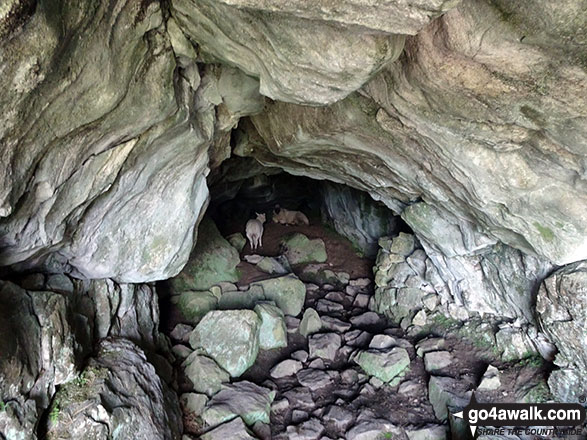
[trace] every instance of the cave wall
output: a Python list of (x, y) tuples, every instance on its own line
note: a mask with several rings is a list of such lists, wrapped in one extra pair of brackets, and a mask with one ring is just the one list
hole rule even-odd
[[(423, 246), (448, 299), (479, 313), (502, 313), (506, 318), (531, 320), (539, 313), (538, 325), (564, 324), (573, 305), (561, 306), (585, 287), (581, 262), (561, 269), (545, 281), (535, 310), (535, 291), (525, 291), (521, 302), (515, 302), (500, 273), (530, 278), (523, 290), (539, 284), (554, 268), (587, 259), (587, 130), (586, 19), (582, 0), (510, 2), (495, 0), (372, 2), (344, 0), (334, 9), (329, 1), (280, 3), (264, 0), (99, 2), (63, 0), (9, 0), (0, 6), (0, 232), (0, 265), (3, 277), (24, 271), (67, 274), (102, 285), (103, 292), (92, 297), (110, 310), (95, 328), (99, 334), (137, 343), (137, 328), (158, 340), (156, 307), (151, 288), (126, 285), (169, 278), (183, 269), (197, 236), (197, 227), (209, 203), (208, 182), (231, 183), (231, 170), (222, 170), (222, 162), (234, 155), (247, 159), (253, 173), (261, 166), (348, 185), (367, 192), (405, 220)], [(74, 341), (64, 329), (54, 349), (67, 351), (58, 364), (45, 368), (38, 344), (49, 338), (29, 310), (38, 306), (61, 326), (71, 298), (54, 288), (25, 289), (5, 282), (2, 287), (5, 296), (27, 312), (35, 348), (20, 347), (37, 363), (28, 369), (38, 388), (17, 380), (3, 386), (25, 411), (10, 420), (34, 431), (34, 420), (47, 406), (55, 388), (74, 374)], [(560, 347), (560, 366), (579, 377), (586, 366), (582, 360), (570, 360), (565, 345), (585, 347), (585, 340), (564, 338), (555, 328), (546, 334)], [(151, 301), (126, 303), (128, 314), (118, 315), (123, 299), (139, 291)], [(501, 299), (496, 302), (466, 296), (477, 285)], [(550, 383), (562, 393), (570, 387), (558, 373)], [(584, 321), (584, 306), (573, 319), (571, 337)], [(132, 358), (142, 358), (134, 347), (113, 341)], [(87, 351), (96, 339), (89, 336), (78, 343)], [(563, 310), (549, 317), (550, 303)], [(130, 319), (136, 308), (142, 317)]]

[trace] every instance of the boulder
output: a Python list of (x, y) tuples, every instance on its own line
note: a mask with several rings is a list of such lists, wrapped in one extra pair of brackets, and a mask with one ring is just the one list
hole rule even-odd
[(213, 429), (200, 436), (200, 440), (225, 440), (229, 439), (240, 440), (256, 440), (256, 437), (252, 435), (243, 422), (241, 418), (238, 417)]
[(453, 358), (449, 351), (432, 351), (424, 354), (424, 365), (427, 372), (432, 374), (441, 372), (449, 367), (453, 362)]
[(320, 238), (310, 240), (308, 237), (300, 233), (295, 233), (286, 237), (280, 242), (284, 250), (284, 254), (291, 265), (310, 263), (324, 263), (327, 259), (326, 249), (323, 240), (319, 239)]
[(400, 377), (407, 372), (410, 364), (410, 358), (406, 349), (399, 347), (378, 350), (374, 349), (362, 350), (353, 356), (352, 360), (360, 366), (366, 373), (379, 379), (386, 383), (390, 383), (399, 376)]
[(243, 235), (242, 233), (238, 232), (230, 235), (226, 237), (226, 239), (239, 253), (242, 252), (242, 251), (246, 244), (246, 239)]
[(273, 367), (270, 371), (270, 376), (275, 379), (292, 376), (302, 369), (302, 364), (300, 361), (292, 359), (287, 359), (282, 361)]
[(287, 330), (285, 325), (283, 311), (271, 303), (258, 303), (254, 309), (261, 321), (259, 332), (259, 347), (264, 350), (283, 347), (287, 347)]
[(256, 265), (257, 268), (262, 271), (272, 275), (284, 275), (290, 273), (291, 269), (289, 263), (285, 257), (280, 256), (278, 257), (263, 257)]
[(562, 268), (555, 272), (542, 283), (539, 290), (536, 307), (542, 329), (550, 340), (556, 345), (559, 351), (554, 362), (563, 369), (555, 372), (549, 383), (553, 394), (562, 401), (578, 401), (578, 397), (587, 393), (587, 385), (582, 381), (577, 382), (577, 377), (585, 377), (587, 373), (587, 334), (585, 330), (587, 326), (587, 262), (581, 262)]
[[(471, 392), (459, 392), (462, 388), (456, 379), (445, 377), (431, 376), (428, 385), (428, 397), (433, 408), (436, 418), (441, 421), (447, 420), (450, 407), (452, 413), (457, 412), (468, 404)], [(452, 410), (456, 408), (458, 410)]]
[(311, 335), (308, 342), (310, 358), (320, 358), (324, 360), (333, 361), (335, 360), (342, 343), (342, 339), (340, 335), (336, 333), (321, 333)]
[(184, 318), (194, 325), (198, 323), (208, 312), (217, 308), (218, 304), (218, 297), (209, 291), (185, 291), (180, 294), (177, 301), (177, 305)]
[(248, 310), (227, 310), (225, 311), (210, 311), (198, 324), (190, 337), (190, 344), (194, 349), (202, 348), (206, 354), (216, 361), (218, 365), (228, 372), (232, 377), (238, 377), (248, 369), (254, 362), (257, 356), (259, 348), (259, 336), (260, 320), (255, 312)]
[(180, 273), (169, 281), (172, 291), (181, 292), (188, 290), (205, 290), (220, 282), (236, 282), (239, 277), (236, 267), (240, 262), (239, 252), (225, 239), (221, 235), (213, 221), (206, 216), (200, 224), (198, 239), (188, 262)]
[(241, 381), (231, 384), (223, 385), (222, 390), (213, 396), (208, 403), (202, 415), (202, 419), (207, 426), (213, 427), (230, 420), (238, 416), (248, 425), (252, 425), (257, 422), (269, 423), (269, 417), (272, 403), (276, 392), (259, 386), (247, 381)]
[(186, 376), (192, 383), (195, 391), (199, 393), (203, 393), (209, 396), (213, 395), (221, 389), (222, 384), (230, 381), (230, 376), (228, 372), (223, 369), (212, 359), (204, 355), (197, 351), (195, 351), (187, 357), (185, 361), (181, 364)]
[(148, 362), (142, 350), (128, 340), (108, 338), (100, 342), (96, 356), (90, 359), (83, 375), (79, 378), (61, 387), (53, 399), (49, 412), (47, 432), (48, 438), (78, 438), (109, 439), (114, 431), (122, 438), (159, 438), (167, 440), (174, 440), (180, 437), (182, 431), (181, 412), (177, 396), (157, 374), (154, 367)]
[(299, 326), (299, 330), (300, 334), (306, 337), (311, 334), (320, 331), (322, 327), (322, 322), (320, 317), (318, 313), (312, 308), (307, 308), (304, 312), (302, 319)]
[(352, 440), (376, 440), (388, 438), (392, 439), (398, 436), (398, 437), (402, 435), (402, 430), (386, 420), (373, 418), (375, 419), (364, 419), (355, 424), (355, 426), (347, 432), (345, 438)]
[(260, 281), (251, 284), (251, 288), (258, 286), (262, 287), (265, 299), (274, 302), (286, 315), (297, 316), (301, 311), (305, 300), (306, 292), (305, 286), (298, 278), (293, 275), (279, 277)]

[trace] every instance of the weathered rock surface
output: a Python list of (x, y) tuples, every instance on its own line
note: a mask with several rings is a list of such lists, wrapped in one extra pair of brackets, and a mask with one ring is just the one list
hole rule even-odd
[[(315, 20), (303, 14), (282, 14), (283, 10), (277, 2), (266, 2), (264, 8), (249, 4), (244, 8), (236, 7), (229, 2), (175, 0), (172, 4), (172, 13), (182, 30), (198, 44), (206, 59), (219, 60), (226, 64), (237, 67), (247, 74), (259, 77), (261, 94), (277, 100), (317, 105), (330, 103), (342, 98), (360, 87), (387, 63), (397, 58), (403, 47), (404, 37), (367, 31), (354, 27), (340, 26), (327, 20)], [(420, 26), (429, 20), (429, 16), (420, 16)], [(320, 15), (319, 8), (304, 8), (313, 9)], [(307, 32), (308, 27), (312, 27), (312, 32)], [(359, 45), (362, 51), (354, 50)], [(320, 53), (313, 52), (320, 48)]]
[(285, 347), (287, 346), (287, 330), (285, 325), (283, 312), (277, 307), (270, 303), (258, 303), (254, 309), (261, 321), (259, 332), (259, 347), (264, 350)]
[(327, 255), (324, 243), (322, 239), (310, 239), (302, 233), (295, 233), (286, 237), (282, 240), (281, 245), (285, 250), (284, 254), (291, 265), (310, 263), (324, 263), (327, 259)]
[(366, 373), (379, 379), (384, 382), (388, 383), (405, 373), (409, 366), (410, 362), (409, 355), (405, 348), (397, 347), (379, 350), (375, 349), (362, 350), (353, 357), (353, 361), (357, 363)]
[(194, 390), (199, 393), (203, 393), (209, 396), (213, 395), (221, 389), (223, 383), (230, 381), (230, 376), (228, 372), (223, 369), (212, 359), (204, 355), (197, 351), (193, 351), (182, 364), (186, 377), (192, 382)]
[(189, 290), (205, 290), (221, 282), (234, 282), (238, 280), (238, 274), (235, 267), (240, 263), (240, 258), (236, 249), (225, 239), (221, 235), (213, 221), (206, 216), (199, 225), (199, 238), (187, 264), (179, 274), (170, 280), (171, 288), (177, 293)]
[(280, 277), (264, 280), (253, 283), (250, 287), (258, 286), (262, 287), (265, 299), (274, 302), (282, 310), (285, 315), (296, 316), (301, 312), (304, 302), (306, 294), (306, 289), (303, 283), (293, 275), (288, 275)]
[(224, 385), (222, 390), (212, 397), (203, 413), (202, 418), (207, 425), (212, 427), (239, 416), (247, 425), (252, 425), (257, 422), (269, 423), (269, 417), (271, 405), (275, 396), (275, 392), (259, 386), (247, 381), (241, 381), (233, 384)]
[(376, 202), (365, 193), (343, 185), (338, 185), (326, 181), (321, 187), (321, 192), (323, 204), (321, 208), (323, 220), (333, 225), (336, 231), (350, 240), (356, 248), (369, 257), (374, 257), (378, 250), (377, 242), (380, 237), (390, 235), (396, 229), (397, 219), (393, 216), (391, 211), (380, 202)]
[(0, 433), (7, 438), (36, 438), (36, 423), (43, 410), (49, 406), (50, 400), (57, 386), (72, 380), (76, 373), (76, 344), (75, 337), (67, 319), (67, 301), (62, 295), (52, 292), (29, 292), (10, 282), (0, 281), (0, 390), (3, 408), (0, 412)]
[(154, 368), (147, 360), (144, 353), (128, 340), (108, 338), (100, 342), (98, 355), (90, 360), (82, 377), (61, 387), (52, 401), (47, 432), (48, 438), (72, 439), (86, 438), (107, 439), (117, 435), (123, 438), (158, 438), (172, 440), (179, 439), (182, 430), (181, 415), (177, 396), (157, 375)]
[(587, 392), (587, 386), (581, 378), (587, 376), (587, 263), (581, 262), (563, 268), (554, 273), (543, 282), (539, 290), (536, 306), (542, 330), (559, 350), (555, 362), (561, 369), (553, 372), (549, 381), (549, 385), (554, 395), (563, 401), (577, 401), (577, 398)]
[(198, 324), (190, 337), (190, 344), (194, 349), (201, 348), (225, 370), (233, 377), (238, 377), (243, 373), (255, 362), (259, 349), (259, 330), (261, 323), (257, 314), (250, 310), (227, 310), (225, 311), (210, 311)]
[[(587, 204), (587, 194), (581, 177), (585, 138), (585, 71), (580, 49), (584, 36), (571, 43), (580, 26), (574, 11), (580, 2), (574, 2), (544, 22), (559, 20), (560, 26), (543, 25), (533, 28), (537, 17), (542, 17), (548, 2), (535, 2), (533, 11), (525, 4), (507, 5), (465, 1), (407, 40), (405, 52), (397, 62), (389, 64), (360, 91), (326, 108), (314, 108), (279, 102), (269, 103), (264, 113), (251, 117), (259, 138), (250, 133), (247, 144), (239, 145), (237, 152), (255, 157), (268, 166), (279, 166), (295, 174), (346, 183), (366, 191), (398, 213), (419, 199), (465, 233), (472, 225), (489, 238), (560, 264), (586, 259), (587, 215), (582, 207)], [(547, 42), (567, 38), (568, 46), (553, 49)], [(406, 218), (417, 235), (419, 223)]]

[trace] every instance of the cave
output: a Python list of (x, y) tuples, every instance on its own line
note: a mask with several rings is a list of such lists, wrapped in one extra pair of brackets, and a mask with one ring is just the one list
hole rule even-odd
[[(586, 18), (583, 0), (507, 2), (502, 0), (400, 1), (153, 0), (139, 1), (4, 0), (0, 8), (0, 257), (0, 440), (114, 439), (405, 440), (586, 438), (585, 401), (587, 394), (587, 105)], [(582, 415), (561, 430), (514, 421), (500, 429), (472, 421), (468, 410), (483, 405), (562, 405)]]

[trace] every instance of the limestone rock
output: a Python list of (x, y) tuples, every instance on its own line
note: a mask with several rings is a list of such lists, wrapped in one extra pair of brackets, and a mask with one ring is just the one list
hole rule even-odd
[(299, 382), (302, 386), (307, 387), (312, 390), (315, 390), (323, 388), (331, 384), (332, 382), (331, 377), (325, 372), (321, 370), (309, 368), (310, 369), (304, 369), (297, 372), (296, 376)]
[(190, 337), (190, 343), (193, 348), (201, 348), (225, 370), (233, 377), (238, 377), (248, 369), (254, 362), (257, 356), (259, 348), (258, 334), (260, 325), (260, 320), (255, 312), (248, 310), (228, 310), (226, 311), (210, 311), (198, 324)]
[(313, 418), (295, 426), (288, 426), (286, 432), (289, 438), (295, 438), (301, 440), (316, 440), (320, 439), (323, 432), (324, 432), (324, 428), (319, 420), (315, 418)]
[(321, 186), (322, 206), (322, 219), (332, 225), (337, 232), (350, 240), (361, 253), (368, 257), (374, 257), (378, 250), (377, 242), (380, 237), (390, 234), (395, 231), (397, 220), (381, 202), (376, 202), (365, 193), (344, 185), (340, 185), (328, 182)]
[(289, 263), (285, 257), (281, 256), (275, 258), (271, 257), (264, 257), (255, 265), (258, 269), (269, 274), (276, 275), (284, 275), (290, 273), (291, 269)]
[(560, 371), (549, 383), (553, 394), (563, 401), (576, 401), (580, 395), (587, 393), (587, 385), (582, 381), (577, 382), (577, 378), (587, 376), (587, 334), (586, 330), (587, 322), (587, 263), (581, 262), (561, 268), (545, 280), (540, 287), (538, 295), (536, 308), (541, 326), (547, 336), (557, 347), (559, 352), (556, 356), (555, 363), (567, 371), (574, 370), (574, 374), (566, 374)]
[(247, 425), (252, 425), (257, 422), (269, 423), (269, 415), (275, 392), (259, 386), (247, 381), (241, 381), (232, 384), (224, 385), (222, 389), (210, 399), (202, 415), (202, 418), (206, 425), (212, 427), (233, 419), (235, 415), (240, 417)]
[(324, 360), (334, 361), (341, 346), (342, 342), (342, 338), (336, 333), (323, 333), (310, 336), (308, 342), (310, 358), (320, 358)]
[(291, 265), (310, 263), (324, 263), (327, 259), (325, 245), (322, 239), (310, 239), (302, 233), (295, 233), (286, 237), (282, 240), (281, 245), (284, 249), (284, 254)]
[(382, 436), (391, 435), (390, 439), (401, 434), (401, 430), (388, 421), (381, 419), (367, 419), (359, 422), (345, 434), (347, 439), (358, 440), (378, 440)]
[(185, 291), (180, 294), (178, 298), (177, 305), (183, 316), (191, 323), (195, 325), (210, 311), (216, 309), (218, 305), (218, 299), (211, 291)]
[(449, 377), (445, 377), (431, 376), (429, 381), (428, 390), (428, 396), (434, 410), (435, 415), (438, 420), (443, 421), (447, 419), (449, 412), (448, 408), (463, 408), (468, 404), (470, 392), (461, 394), (458, 392), (459, 388), (457, 380)]
[(320, 317), (318, 313), (312, 308), (307, 308), (304, 312), (302, 319), (299, 326), (299, 330), (300, 334), (306, 337), (311, 334), (320, 331), (322, 327), (322, 322)]
[(66, 299), (59, 294), (45, 291), (29, 292), (10, 282), (0, 280), (0, 350), (3, 360), (0, 366), (0, 390), (2, 402), (7, 402), (0, 416), (0, 433), (17, 438), (36, 438), (35, 427), (41, 411), (49, 406), (50, 398), (55, 392), (57, 386), (72, 380), (76, 373), (76, 342), (74, 333), (68, 322), (68, 305)]
[(238, 232), (227, 236), (226, 239), (239, 253), (242, 252), (242, 251), (246, 244), (246, 239), (243, 235), (242, 233)]
[(229, 382), (230, 376), (228, 372), (223, 369), (212, 359), (196, 351), (189, 355), (182, 364), (186, 376), (192, 383), (196, 392), (205, 394), (211, 396), (220, 390), (223, 383)]
[[(154, 436), (158, 438), (172, 440), (179, 438), (182, 428), (180, 407), (176, 394), (156, 375), (155, 368), (147, 361), (143, 352), (128, 340), (110, 338), (101, 341), (96, 357), (90, 360), (83, 376), (79, 379), (61, 387), (53, 400), (50, 413), (55, 415), (48, 419), (48, 437), (68, 439), (84, 438), (88, 436), (97, 439), (108, 439), (114, 431), (124, 438), (150, 438)], [(104, 402), (110, 403), (104, 407)]]
[[(173, 5), (173, 15), (182, 29), (199, 47), (207, 58), (220, 60), (260, 79), (260, 93), (273, 99), (317, 105), (334, 102), (360, 87), (389, 61), (397, 58), (403, 46), (404, 36), (393, 36), (362, 31), (360, 28), (340, 26), (323, 19), (306, 18), (304, 14), (283, 15), (283, 9), (275, 3), (266, 9), (250, 3), (243, 8), (236, 7), (229, 2), (174, 0)], [(314, 55), (313, 50), (326, 44), (329, 49)], [(360, 54), (350, 48), (359, 44), (362, 49)], [(424, 23), (430, 19), (424, 14), (419, 17)], [(305, 32), (310, 25), (313, 30), (312, 34)], [(291, 69), (296, 66), (295, 75)], [(313, 15), (321, 9), (317, 7)], [(276, 7), (279, 13), (272, 12)]]
[(404, 348), (397, 347), (379, 350), (375, 349), (361, 350), (351, 359), (356, 363), (368, 374), (388, 383), (392, 381), (397, 377), (405, 373), (409, 366), (410, 360), (408, 353)]
[(272, 304), (268, 303), (258, 303), (254, 309), (261, 321), (259, 332), (259, 347), (264, 350), (283, 347), (287, 347), (287, 330), (285, 325), (283, 312), (279, 308)]
[(500, 372), (495, 366), (489, 365), (482, 378), (481, 382), (478, 387), (479, 390), (494, 390), (500, 388), (501, 384), (500, 376)]
[(231, 421), (227, 422), (200, 436), (201, 440), (225, 440), (229, 439), (240, 440), (255, 440), (255, 438), (246, 427), (241, 418), (237, 417)]
[(286, 359), (273, 367), (270, 371), (271, 377), (277, 379), (289, 376), (292, 376), (302, 369), (302, 364), (300, 361), (291, 359)]
[(240, 263), (240, 258), (236, 249), (222, 237), (213, 221), (206, 216), (199, 225), (199, 236), (189, 261), (182, 271), (170, 281), (172, 289), (177, 292), (189, 290), (205, 290), (220, 282), (234, 282), (238, 280), (238, 274), (235, 267)]
[(448, 367), (453, 363), (453, 359), (451, 354), (447, 351), (432, 351), (424, 354), (424, 363), (426, 371), (431, 374), (440, 372)]
[(263, 290), (265, 299), (272, 301), (282, 310), (285, 315), (297, 316), (301, 311), (305, 300), (306, 290), (303, 283), (293, 275), (288, 275), (280, 277), (264, 280), (253, 283), (250, 287), (257, 286), (261, 286)]

